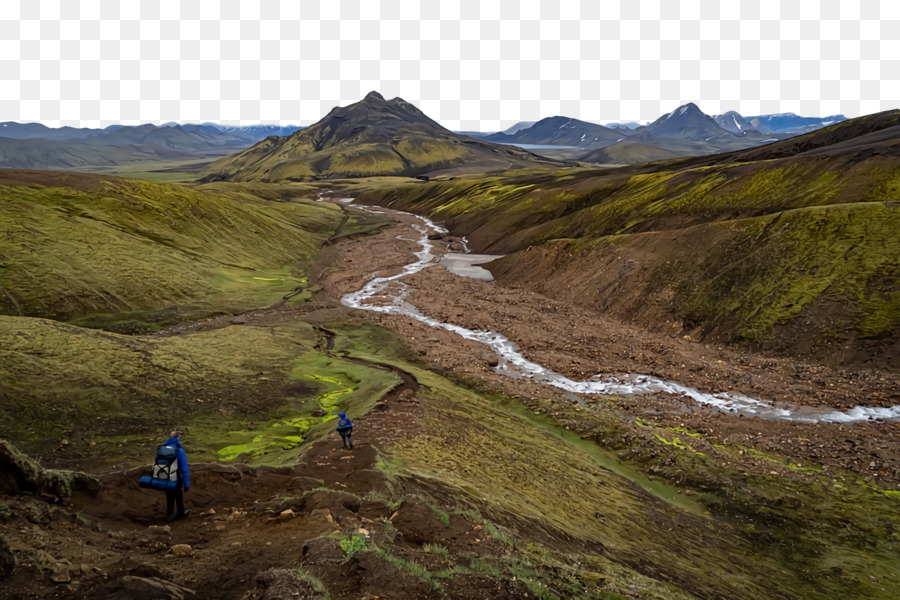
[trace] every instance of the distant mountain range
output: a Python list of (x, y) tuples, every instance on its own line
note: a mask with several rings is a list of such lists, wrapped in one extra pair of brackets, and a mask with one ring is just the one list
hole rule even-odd
[(113, 125), (102, 129), (63, 127), (51, 128), (39, 123), (2, 122), (0, 126), (0, 167), (39, 169), (75, 169), (95, 167), (106, 167), (135, 162), (184, 160), (229, 154), (240, 150), (272, 135), (288, 135), (298, 130), (297, 126), (255, 125), (251, 126), (231, 126), (215, 124), (185, 124), (169, 123), (160, 126), (149, 124), (134, 126)]
[(819, 118), (799, 116), (793, 113), (776, 114), (746, 117), (748, 123), (762, 133), (782, 133), (797, 134), (806, 133), (839, 122), (847, 120), (845, 116), (840, 114)]
[(529, 127), (520, 128), (510, 133), (497, 133), (480, 138), (491, 142), (511, 144), (547, 145), (578, 147), (594, 147), (616, 142), (623, 139), (623, 133), (603, 126), (567, 117), (557, 116), (540, 120)]
[(499, 143), (521, 145), (541, 155), (556, 158), (608, 164), (632, 164), (681, 156), (698, 156), (738, 150), (776, 141), (823, 127), (844, 120), (845, 116), (837, 115), (822, 118), (800, 117), (791, 113), (745, 117), (734, 111), (714, 116), (706, 115), (695, 103), (688, 103), (646, 125), (633, 122), (602, 125), (560, 116), (543, 119), (529, 126), (526, 122), (518, 123), (503, 133), (469, 134), (480, 139)]
[(376, 92), (371, 92), (360, 101), (344, 107), (336, 107), (318, 122), (287, 137), (270, 137), (241, 153), (218, 160), (210, 166), (209, 180), (252, 181), (286, 181), (391, 175), (402, 176), (429, 176), (460, 168), (481, 172), (501, 171), (540, 166), (561, 166), (565, 164), (524, 151), (513, 146), (494, 144), (451, 132), (428, 117), (416, 107), (400, 98), (386, 100)]
[[(563, 116), (520, 122), (500, 133), (450, 132), (401, 99), (386, 101), (374, 92), (359, 103), (334, 110), (302, 136), (303, 127), (274, 125), (233, 126), (213, 123), (124, 126), (114, 125), (103, 128), (48, 127), (39, 123), (0, 122), (0, 167), (42, 169), (86, 169), (147, 161), (176, 161), (223, 156), (249, 149), (241, 158), (216, 162), (222, 173), (233, 175), (234, 168), (247, 173), (291, 173), (290, 177), (313, 178), (369, 173), (420, 174), (470, 163), (473, 168), (508, 168), (556, 160), (606, 164), (633, 164), (684, 156), (700, 156), (735, 151), (774, 142), (846, 120), (845, 116), (804, 117), (789, 113), (745, 117), (734, 111), (711, 117), (690, 102), (644, 126), (636, 122), (597, 124)], [(261, 148), (266, 147), (290, 167), (276, 166)], [(529, 152), (510, 149), (519, 145)], [(263, 162), (251, 168), (257, 159)]]

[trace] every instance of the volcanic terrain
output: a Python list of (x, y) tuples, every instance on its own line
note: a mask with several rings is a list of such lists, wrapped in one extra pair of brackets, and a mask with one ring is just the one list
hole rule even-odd
[[(266, 598), (894, 598), (900, 585), (900, 377), (899, 366), (897, 111), (845, 121), (806, 135), (739, 152), (608, 169), (574, 167), (449, 133), (409, 104), (372, 94), (353, 106), (336, 109), (316, 125), (220, 160), (203, 184), (176, 185), (52, 171), (0, 171), (0, 547), (0, 596), (7, 598)], [(137, 486), (170, 428), (179, 428), (192, 470), (187, 519), (166, 523), (163, 495)], [(470, 251), (494, 255), (479, 280), (448, 269)], [(334, 428), (341, 411), (353, 418), (355, 448), (344, 450)]]

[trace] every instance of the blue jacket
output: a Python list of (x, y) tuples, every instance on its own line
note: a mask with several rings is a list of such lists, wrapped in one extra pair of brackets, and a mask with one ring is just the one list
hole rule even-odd
[(177, 463), (179, 473), (185, 490), (189, 489), (190, 485), (189, 474), (189, 467), (186, 458), (186, 454), (183, 449), (178, 437), (176, 436), (166, 441), (163, 445), (168, 446), (174, 446), (178, 448)]
[(342, 435), (348, 435), (352, 433), (353, 427), (351, 420), (347, 418), (344, 413), (341, 413), (340, 418), (338, 425), (337, 430)]

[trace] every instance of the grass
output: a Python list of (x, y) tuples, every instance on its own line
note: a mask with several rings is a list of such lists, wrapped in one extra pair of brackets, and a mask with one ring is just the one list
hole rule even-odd
[(424, 544), (422, 549), (426, 552), (434, 554), (445, 557), (449, 557), (450, 554), (447, 548), (439, 544)]
[[(238, 326), (181, 336), (157, 338), (128, 336), (80, 328), (48, 320), (0, 316), (0, 334), (7, 342), (0, 350), (0, 384), (9, 401), (0, 405), (0, 423), (5, 434), (32, 454), (45, 455), (50, 463), (63, 460), (66, 465), (92, 464), (98, 469), (96, 455), (112, 463), (148, 455), (163, 430), (176, 424), (187, 432), (185, 439), (195, 460), (242, 460), (255, 464), (285, 464), (295, 459), (307, 440), (330, 430), (331, 413), (340, 409), (362, 413), (399, 380), (393, 374), (325, 356), (314, 349), (320, 337), (313, 327), (300, 321), (270, 329)], [(348, 326), (346, 330), (362, 344), (366, 334)], [(326, 408), (325, 417), (312, 417), (313, 409)], [(63, 453), (58, 449), (64, 437), (68, 443)]]
[(395, 555), (391, 552), (381, 548), (375, 549), (379, 557), (392, 567), (396, 569), (407, 573), (428, 583), (432, 591), (439, 591), (443, 589), (443, 586), (436, 575), (414, 560), (408, 560)]
[[(568, 597), (573, 594), (551, 567), (579, 562), (577, 569), (563, 569), (581, 583), (566, 584), (603, 593), (631, 595), (624, 581), (631, 577), (661, 597), (720, 594), (735, 597), (770, 596), (790, 589), (801, 595), (814, 579), (819, 589), (881, 598), (890, 586), (891, 536), (885, 523), (900, 520), (892, 499), (875, 489), (832, 489), (830, 478), (815, 480), (816, 474), (796, 469), (797, 478), (767, 475), (765, 466), (755, 470), (733, 459), (734, 448), (724, 451), (712, 448), (687, 432), (677, 432), (646, 422), (623, 448), (615, 435), (608, 440), (636, 471), (648, 472), (692, 491), (703, 505), (697, 512), (680, 509), (604, 467), (605, 462), (587, 448), (592, 441), (571, 442), (552, 428), (537, 428), (535, 422), (494, 397), (479, 394), (408, 364), (421, 386), (418, 396), (426, 399), (427, 412), (417, 433), (397, 440), (386, 450), (393, 459), (391, 478), (420, 481), (463, 506), (478, 507), (470, 516), (490, 515), (482, 521), (487, 535), (520, 553), (534, 550), (519, 538), (532, 527), (603, 546), (591, 568), (584, 553), (564, 560), (543, 553), (515, 567), (518, 574), (481, 557), (465, 564), (470, 570), (498, 577), (505, 573), (531, 582), (532, 592)], [(601, 441), (614, 415), (563, 407), (559, 419), (578, 426), (573, 438), (598, 436)], [(652, 556), (654, 583), (622, 565), (621, 556)], [(862, 559), (880, 583), (859, 576), (852, 581), (836, 576), (831, 565), (840, 564), (844, 572), (864, 573)], [(676, 436), (686, 449), (673, 453), (671, 447)], [(655, 587), (662, 580), (675, 588)], [(608, 574), (595, 580), (588, 572)], [(518, 532), (514, 539), (505, 529)]]
[[(0, 222), (4, 223), (0, 246), (5, 267), (0, 272), (0, 313), (79, 321), (85, 325), (102, 326), (106, 321), (120, 324), (129, 319), (145, 325), (198, 319), (216, 312), (238, 312), (272, 304), (296, 287), (305, 285), (305, 269), (343, 218), (343, 212), (331, 204), (307, 201), (281, 202), (200, 191), (179, 186), (95, 176), (58, 174), (0, 186)], [(348, 233), (380, 219), (361, 213)]]
[(489, 520), (486, 519), (483, 521), (485, 529), (492, 538), (505, 544), (510, 546), (514, 545), (512, 538), (505, 534), (500, 532), (496, 525)]

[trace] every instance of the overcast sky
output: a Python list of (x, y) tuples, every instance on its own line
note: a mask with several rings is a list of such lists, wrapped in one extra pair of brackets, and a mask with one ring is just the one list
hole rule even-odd
[(735, 109), (745, 115), (781, 112), (818, 116), (842, 113), (849, 117), (900, 107), (900, 0), (498, 0), (383, 0), (203, 0), (2, 0), (0, 7), (0, 120), (40, 121), (50, 125), (103, 126), (114, 123), (203, 122), (310, 124), (336, 105), (355, 102), (371, 90), (407, 99), (452, 130), (500, 130), (520, 120), (534, 120), (559, 114), (596, 122), (652, 120), (690, 100), (712, 115)]

